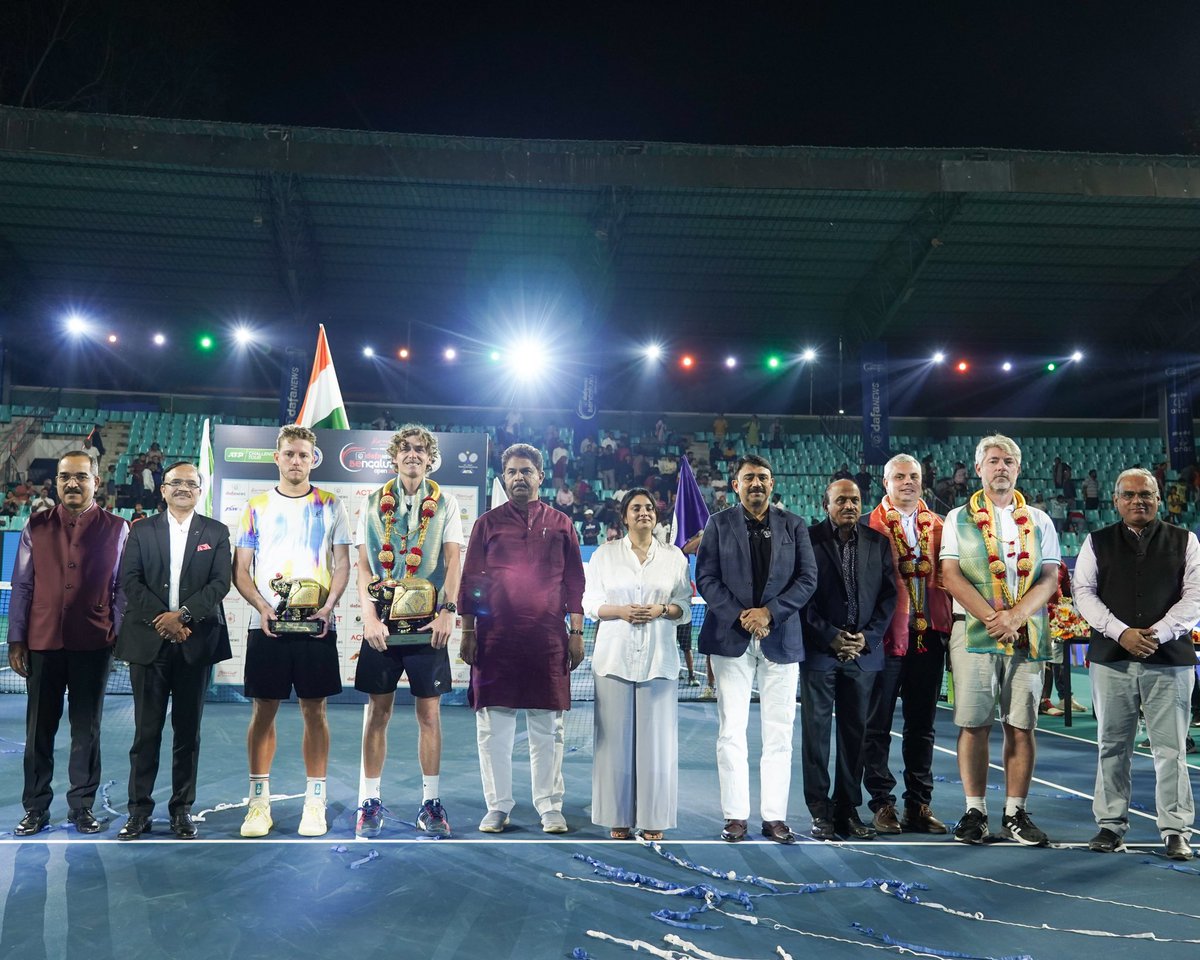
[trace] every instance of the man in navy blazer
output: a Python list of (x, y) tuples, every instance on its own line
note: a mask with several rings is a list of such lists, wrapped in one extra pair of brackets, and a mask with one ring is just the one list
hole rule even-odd
[[(877, 832), (859, 819), (867, 713), (875, 677), (884, 665), (884, 635), (894, 613), (897, 600), (894, 563), (889, 538), (861, 523), (861, 491), (853, 479), (830, 482), (825, 494), (827, 519), (808, 528), (818, 572), (818, 586), (803, 612), (805, 656), (800, 678), (801, 699), (802, 761), (805, 799), (813, 819), (812, 836), (818, 839), (873, 839)], [(836, 709), (836, 768), (831, 799), (829, 769), (830, 739)]]
[(223, 523), (195, 512), (201, 489), (201, 477), (193, 465), (182, 461), (167, 468), (161, 488), (168, 510), (132, 524), (120, 572), (127, 604), (116, 646), (116, 657), (129, 662), (135, 710), (127, 821), (117, 839), (130, 841), (151, 830), (152, 798), (168, 701), (172, 701), (173, 748), (172, 757), (171, 831), (180, 839), (193, 839), (198, 832), (189, 812), (195, 797), (202, 711), (213, 664), (232, 657), (222, 603), (231, 586), (231, 554), (228, 529)]
[(730, 843), (745, 839), (750, 808), (747, 730), (752, 685), (758, 680), (762, 737), (760, 766), (762, 834), (782, 844), (796, 841), (786, 821), (791, 775), (792, 744), (799, 660), (805, 657), (800, 612), (816, 587), (817, 577), (807, 529), (802, 517), (769, 506), (774, 485), (771, 464), (761, 456), (747, 455), (738, 460), (732, 485), (740, 504), (710, 516), (697, 555), (697, 587), (708, 608), (699, 638), (699, 651), (708, 655), (716, 679), (719, 728), (716, 752), (725, 825), (721, 837)]

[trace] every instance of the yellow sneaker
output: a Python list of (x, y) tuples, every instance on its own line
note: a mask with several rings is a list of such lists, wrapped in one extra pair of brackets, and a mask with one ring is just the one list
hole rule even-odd
[(264, 804), (251, 804), (241, 827), (240, 833), (242, 837), (255, 838), (267, 836), (273, 825), (269, 806)]
[(297, 833), (302, 836), (314, 837), (326, 835), (328, 829), (325, 816), (326, 808), (323, 803), (309, 801), (304, 804), (301, 820)]

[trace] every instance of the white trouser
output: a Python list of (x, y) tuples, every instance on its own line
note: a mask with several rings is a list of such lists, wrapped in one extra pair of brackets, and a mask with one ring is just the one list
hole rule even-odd
[(799, 663), (779, 664), (764, 658), (759, 641), (751, 641), (747, 650), (741, 657), (711, 656), (710, 660), (717, 683), (717, 703), (719, 730), (716, 748), (723, 818), (748, 820), (750, 803), (747, 733), (752, 686), (756, 677), (759, 692), (762, 748), (760, 763), (760, 810), (763, 821), (786, 821), (791, 777), (792, 745)]
[[(499, 707), (484, 707), (476, 711), (478, 752), (483, 790), (488, 810), (498, 810), (508, 814), (515, 805), (512, 789), (512, 767), (518, 709)], [(562, 711), (538, 709), (525, 710), (530, 762), (533, 804), (539, 816), (551, 811), (561, 812), (564, 793), (562, 770), (564, 747), (564, 723)]]
[(1186, 834), (1194, 821), (1194, 805), (1186, 757), (1186, 741), (1190, 710), (1190, 697), (1194, 679), (1192, 667), (1155, 665), (1132, 661), (1090, 664), (1093, 704), (1096, 716), (1099, 757), (1093, 807), (1096, 824), (1123, 836), (1128, 829), (1128, 814), (1132, 791), (1131, 768), (1140, 705), (1144, 716), (1154, 762), (1157, 825), (1161, 835)]

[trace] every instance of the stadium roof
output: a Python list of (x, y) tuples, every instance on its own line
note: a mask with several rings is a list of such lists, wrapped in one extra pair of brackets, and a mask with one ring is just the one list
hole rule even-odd
[(10, 315), (76, 298), (127, 315), (163, 317), (244, 312), (277, 319), (389, 325), (415, 321), (453, 330), (483, 312), (496, 286), (518, 277), (527, 290), (544, 281), (571, 289), (589, 318), (632, 333), (657, 325), (703, 340), (732, 338), (914, 342), (965, 335), (1053, 343), (1146, 330), (1159, 345), (1194, 331), (1200, 259), (1200, 157), (1089, 155), (981, 149), (848, 149), (477, 139), (59, 113), (0, 107), (0, 304)]

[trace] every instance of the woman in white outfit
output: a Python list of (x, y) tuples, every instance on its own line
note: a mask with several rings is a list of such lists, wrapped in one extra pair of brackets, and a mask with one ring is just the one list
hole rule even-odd
[(687, 560), (677, 547), (660, 543), (652, 535), (658, 518), (654, 498), (646, 488), (634, 488), (624, 497), (620, 509), (627, 536), (598, 547), (588, 564), (584, 602), (585, 616), (600, 622), (591, 661), (595, 680), (592, 822), (609, 827), (612, 839), (628, 839), (635, 826), (648, 841), (661, 839), (664, 830), (676, 827), (678, 767), (677, 690), (679, 656), (675, 627), (691, 620), (691, 591)]

